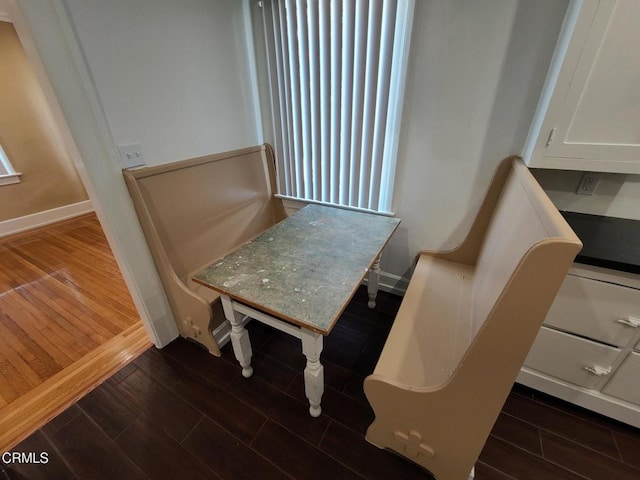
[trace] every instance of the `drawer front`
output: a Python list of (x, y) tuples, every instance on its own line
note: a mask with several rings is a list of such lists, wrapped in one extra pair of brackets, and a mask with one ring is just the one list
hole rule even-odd
[(545, 324), (613, 345), (625, 347), (640, 327), (640, 290), (575, 276), (569, 274), (563, 283), (555, 300), (545, 320)]
[[(610, 369), (620, 350), (615, 348), (551, 329), (542, 327), (525, 361), (525, 366), (560, 379), (583, 387), (592, 388), (600, 381), (602, 377), (607, 375), (606, 370)], [(594, 370), (589, 372), (586, 367)]]
[(640, 353), (632, 352), (616, 371), (612, 378), (606, 385), (602, 392), (612, 396), (640, 405)]

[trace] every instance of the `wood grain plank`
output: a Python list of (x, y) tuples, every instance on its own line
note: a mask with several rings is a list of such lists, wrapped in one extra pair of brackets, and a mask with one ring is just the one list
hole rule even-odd
[(159, 383), (150, 378), (146, 373), (138, 369), (119, 383), (116, 388), (136, 404), (136, 407), (149, 416), (164, 419), (161, 423), (161, 428), (177, 441), (182, 442), (187, 435), (202, 418), (202, 413), (197, 410), (174, 393)]
[(5, 402), (9, 403), (20, 397), (20, 385), (16, 385), (14, 378), (16, 375), (12, 365), (0, 353), (0, 394)]
[(142, 414), (140, 410), (135, 406), (137, 402), (133, 402), (120, 391), (116, 388), (117, 382), (110, 379), (100, 385), (80, 400), (77, 405), (111, 438), (114, 439), (124, 431), (136, 418)]
[[(0, 239), (0, 376), (0, 407), (3, 413), (19, 410), (36, 399), (45, 416), (64, 402), (83, 388), (85, 380), (74, 377), (84, 357), (92, 358), (113, 342), (118, 343), (138, 329), (148, 346), (139, 317), (96, 216), (89, 214), (78, 218)], [(0, 437), (7, 439), (22, 436), (17, 425), (29, 425), (21, 421), (3, 416), (2, 421), (7, 421), (7, 434), (0, 426)], [(46, 388), (54, 389), (62, 400), (46, 398)], [(123, 361), (119, 349), (112, 349), (116, 361)], [(71, 384), (64, 381), (66, 368), (72, 380)], [(59, 391), (59, 384), (65, 385), (65, 390)], [(97, 378), (90, 372), (89, 379)]]
[(18, 324), (0, 310), (0, 330), (5, 338), (13, 345), (16, 350), (28, 363), (31, 367), (41, 379), (47, 378), (58, 372), (60, 368), (49, 354), (30, 338)]
[[(362, 477), (352, 470), (347, 468), (337, 461), (305, 441), (301, 441), (297, 436), (272, 421), (268, 421), (252, 443), (253, 448), (271, 462), (294, 478), (302, 478), (312, 480), (336, 479), (353, 480), (363, 479)], [(292, 461), (293, 457), (297, 461)]]
[[(118, 286), (109, 282), (98, 283), (91, 272), (82, 272), (79, 274), (69, 272), (64, 269), (59, 269), (49, 274), (43, 271), (42, 279), (53, 280), (62, 283), (67, 289), (71, 289), (76, 296), (80, 295), (83, 303), (90, 305), (91, 308), (103, 314), (119, 312), (113, 319), (122, 327), (126, 329), (127, 322), (121, 320), (122, 313), (131, 314), (135, 311), (129, 294), (125, 289), (123, 280)], [(18, 257), (16, 262), (23, 263), (27, 266), (27, 261)]]
[(0, 410), (0, 451), (7, 451), (79, 399), (121, 368), (129, 363), (151, 346), (142, 323), (128, 329), (39, 385)]
[(20, 300), (20, 296), (14, 292), (3, 296), (1, 308), (12, 322), (20, 325), (21, 329), (49, 355), (53, 358), (57, 366), (64, 367), (70, 364), (75, 356), (74, 352), (65, 353), (61, 348), (63, 345), (56, 332), (49, 328), (49, 322), (44, 318), (36, 314), (32, 314), (28, 309), (23, 308)]
[(640, 470), (640, 431), (636, 430), (634, 432), (630, 431), (627, 433), (623, 433), (615, 432), (614, 435), (615, 441), (619, 448), (623, 461), (635, 467)]
[(512, 393), (506, 400), (502, 411), (521, 420), (536, 426), (541, 430), (546, 430), (552, 432), (610, 456), (619, 459), (619, 453), (610, 430), (555, 409), (531, 399)]
[(246, 443), (250, 443), (265, 422), (266, 417), (221, 388), (208, 382), (194, 373), (187, 371), (182, 380), (175, 385), (173, 391), (182, 398), (186, 399), (190, 404), (230, 433)]
[(291, 478), (261, 456), (210, 420), (205, 418), (189, 435), (182, 445), (201, 461), (222, 478), (231, 479), (240, 479), (283, 480)]
[[(47, 291), (39, 285), (31, 289), (31, 293), (43, 303), (46, 304), (47, 309), (58, 318), (63, 319), (70, 326), (77, 331), (86, 336), (93, 342), (102, 343), (112, 337), (114, 333), (119, 333), (122, 329), (116, 329), (112, 332), (100, 326), (98, 322), (98, 316), (90, 316), (91, 322), (87, 322), (87, 315), (76, 315), (71, 311), (62, 307), (60, 303), (63, 298), (57, 297), (52, 299), (47, 296)], [(74, 303), (80, 303), (76, 298)]]
[[(47, 438), (41, 431), (37, 431), (23, 442), (20, 447), (22, 452), (32, 452), (36, 453), (37, 459), (40, 460), (40, 454), (46, 452), (47, 454), (47, 463), (12, 463), (7, 467), (9, 472), (8, 477), (10, 479), (49, 480), (67, 480), (73, 478), (73, 474), (65, 463), (63, 458), (53, 447)], [(4, 478), (0, 474), (0, 478)]]
[[(90, 258), (83, 258), (75, 252), (64, 251), (61, 249), (57, 251), (51, 251), (50, 245), (49, 248), (35, 248), (29, 252), (22, 249), (13, 249), (18, 261), (26, 262), (36, 267), (45, 275), (49, 275), (54, 278), (62, 277), (65, 281), (76, 283), (80, 286), (85, 287), (86, 292), (101, 291), (111, 293), (111, 299), (118, 299), (120, 295), (128, 295), (126, 287), (120, 282), (114, 280), (113, 276), (107, 274), (99, 268), (92, 267)], [(63, 264), (58, 265), (60, 257), (66, 257)], [(48, 258), (50, 262), (42, 262)]]
[(359, 434), (335, 421), (331, 421), (320, 445), (320, 449), (324, 452), (367, 478), (374, 480), (383, 480), (395, 478), (406, 480), (433, 480), (432, 475), (417, 465), (389, 451), (380, 449), (366, 441), (363, 435)]
[(542, 456), (541, 440), (538, 428), (509, 415), (501, 413), (495, 423), (492, 430), (491, 434), (539, 456)]
[(221, 478), (210, 470), (194, 456), (168, 435), (147, 417), (137, 419), (116, 441), (123, 451), (151, 478), (173, 478), (177, 479), (186, 478), (190, 480), (217, 480)]
[(291, 431), (295, 431), (297, 435), (315, 445), (319, 444), (329, 422), (328, 417), (324, 414), (316, 418), (310, 416), (307, 402), (303, 403), (260, 379), (258, 375), (254, 375), (250, 378), (236, 377), (227, 388), (230, 393), (242, 401)]
[(75, 473), (81, 478), (98, 480), (129, 479), (133, 480), (147, 478), (145, 474), (88, 418), (83, 414), (76, 417), (52, 437), (51, 440), (57, 451), (61, 453)]
[(545, 459), (584, 476), (593, 479), (624, 480), (637, 480), (640, 476), (640, 470), (597, 452), (586, 448), (551, 433), (543, 431), (541, 435)]
[(13, 348), (6, 341), (6, 335), (0, 338), (0, 370), (7, 380), (11, 382), (18, 392), (21, 394), (38, 384), (40, 381), (37, 375)]
[[(67, 317), (70, 313), (81, 322), (101, 334), (107, 334), (109, 339), (114, 334), (122, 331), (123, 325), (114, 323), (111, 318), (115, 317), (118, 318), (123, 317), (127, 318), (127, 327), (133, 323), (134, 316), (130, 318), (118, 310), (107, 311), (107, 313), (96, 312), (95, 308), (92, 308), (91, 302), (87, 302), (84, 296), (77, 291), (69, 288), (60, 282), (56, 281), (53, 277), (48, 276), (43, 278), (39, 282), (30, 284), (28, 287), (24, 286), (19, 287), (16, 291), (30, 290), (34, 289), (39, 292), (44, 301), (47, 302), (48, 306), (55, 309), (62, 317)], [(93, 320), (87, 323), (87, 317)], [(63, 305), (61, 312), (58, 305)]]
[(33, 321), (44, 334), (51, 338), (55, 345), (61, 351), (70, 359), (75, 360), (86, 353), (91, 350), (74, 339), (73, 335), (63, 326), (65, 322), (63, 318), (61, 322), (58, 322), (59, 316), (47, 316), (47, 308), (43, 309), (39, 308), (39, 303), (30, 292), (23, 290), (12, 298), (19, 304), (19, 310), (8, 314), (16, 321), (21, 322)]
[(541, 458), (517, 447), (496, 437), (490, 436), (487, 441), (481, 453), (479, 460), (486, 464), (490, 465), (499, 471), (518, 479), (529, 480), (580, 480), (585, 478), (561, 467), (547, 462)]
[(90, 336), (87, 331), (94, 333), (91, 329), (87, 329), (84, 325), (74, 323), (70, 317), (61, 314), (53, 308), (54, 302), (40, 291), (37, 285), (32, 288), (26, 289), (22, 289), (21, 294), (29, 303), (35, 309), (40, 310), (45, 317), (51, 322), (57, 323), (60, 328), (66, 332), (66, 337), (71, 339), (72, 344), (79, 343), (88, 352), (100, 344)]

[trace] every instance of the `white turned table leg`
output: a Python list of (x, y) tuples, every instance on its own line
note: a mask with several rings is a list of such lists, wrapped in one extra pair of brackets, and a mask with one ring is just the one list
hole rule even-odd
[(309, 401), (310, 406), (309, 410), (311, 417), (316, 417), (320, 416), (321, 412), (320, 402), (324, 391), (324, 380), (323, 367), (320, 361), (320, 357), (323, 347), (323, 335), (307, 330), (301, 329), (302, 350), (307, 360), (306, 366), (304, 373), (305, 393)]
[(230, 336), (235, 356), (242, 368), (242, 375), (246, 378), (252, 377), (253, 369), (251, 366), (252, 351), (248, 332), (242, 324), (242, 315), (234, 311), (231, 299), (225, 295), (220, 295), (225, 316), (231, 325), (231, 331)]
[(374, 262), (368, 272), (368, 307), (372, 309), (376, 307), (376, 299), (379, 287), (380, 267), (380, 256)]

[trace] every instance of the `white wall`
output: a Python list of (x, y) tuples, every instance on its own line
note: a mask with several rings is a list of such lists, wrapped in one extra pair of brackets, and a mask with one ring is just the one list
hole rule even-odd
[(575, 193), (584, 172), (540, 169), (533, 169), (532, 172), (558, 209), (584, 213), (640, 220), (640, 175), (631, 175), (603, 173), (593, 196), (583, 195)]
[[(415, 0), (415, 11), (394, 189), (393, 210), (402, 222), (386, 250), (382, 260), (382, 271), (399, 277), (407, 276), (418, 250), (451, 248), (463, 239), (495, 169), (502, 158), (522, 151), (569, 0)], [(254, 6), (253, 11), (257, 58), (265, 138), (269, 142), (270, 130), (268, 84), (263, 57), (261, 10)]]
[[(106, 229), (137, 302), (147, 313), (162, 343), (176, 332), (170, 328), (170, 314), (122, 179), (114, 145), (139, 141), (152, 164), (258, 143), (260, 135), (256, 122), (250, 72), (241, 15), (244, 3), (237, 0), (109, 0), (21, 0), (21, 5), (80, 153), (79, 167), (91, 184), (90, 193), (103, 207), (97, 211), (110, 227)], [(462, 239), (499, 159), (522, 149), (567, 4), (566, 0), (418, 0), (416, 9), (394, 196), (394, 209), (403, 222), (385, 255), (382, 268), (395, 275), (405, 275), (418, 249), (450, 247)], [(64, 44), (71, 40), (71, 52)]]
[(64, 129), (77, 167), (83, 179), (143, 320), (156, 344), (164, 345), (177, 335), (176, 327), (123, 180), (115, 145), (133, 142), (141, 143), (149, 164), (157, 164), (258, 143), (259, 134), (254, 115), (250, 73), (242, 12), (243, 3), (236, 0), (109, 0), (19, 0), (8, 0), (19, 8), (15, 24), (30, 58), (42, 58), (41, 75), (51, 83), (50, 94), (59, 104), (59, 116), (68, 127)]
[(9, 11), (9, 7), (5, 4), (6, 0), (0, 0), (0, 19), (8, 21), (12, 20), (11, 19)]
[(382, 270), (401, 276), (406, 274), (417, 252), (422, 249), (437, 249), (453, 247), (463, 239), (485, 190), (499, 161), (508, 155), (520, 153), (530, 125), (568, 2), (560, 0), (484, 0), (471, 2), (466, 0), (417, 0), (416, 6), (394, 194), (394, 211), (403, 222), (383, 256)]
[(230, 0), (108, 0), (66, 0), (72, 21), (87, 62), (114, 139), (116, 144), (140, 143), (149, 164), (158, 164), (257, 144), (258, 135), (254, 115), (254, 100), (251, 95), (251, 78), (249, 74), (241, 2)]

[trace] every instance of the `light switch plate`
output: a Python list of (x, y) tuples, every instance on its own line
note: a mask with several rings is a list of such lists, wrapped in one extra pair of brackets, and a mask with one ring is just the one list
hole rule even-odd
[(118, 150), (121, 158), (122, 163), (124, 168), (129, 168), (141, 166), (146, 165), (146, 161), (143, 154), (142, 149), (140, 144), (133, 144), (127, 145), (118, 146)]

